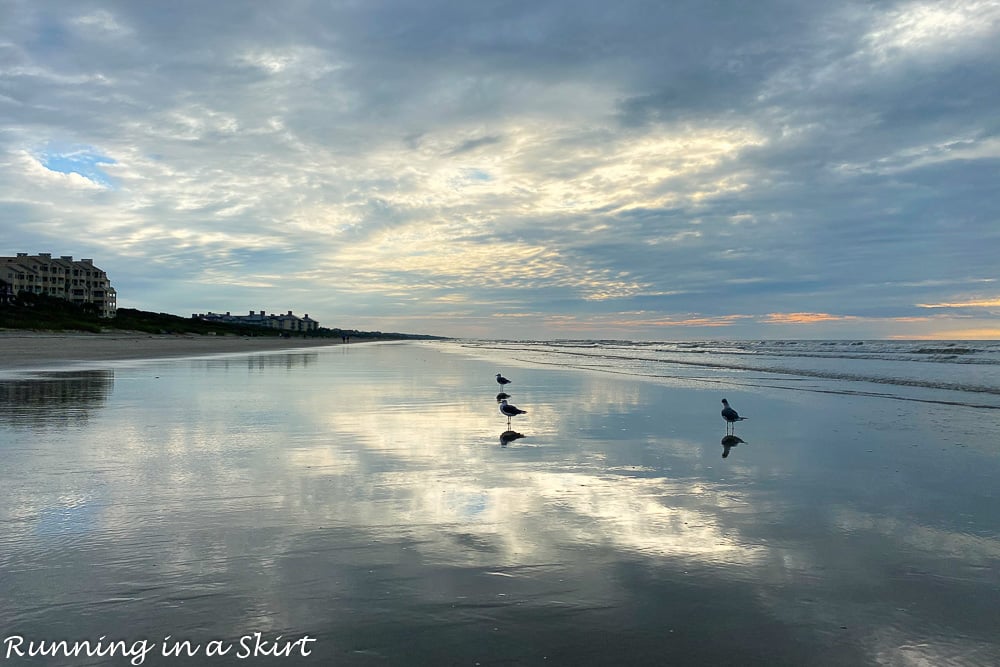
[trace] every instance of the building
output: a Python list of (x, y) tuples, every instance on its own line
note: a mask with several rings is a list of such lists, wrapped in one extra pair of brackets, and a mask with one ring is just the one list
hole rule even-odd
[(52, 257), (50, 253), (31, 254), (18, 252), (15, 257), (0, 257), (0, 281), (8, 286), (0, 289), (17, 294), (21, 293), (42, 294), (66, 300), (78, 305), (92, 304), (99, 316), (105, 318), (114, 318), (117, 312), (116, 292), (105, 272), (94, 265), (92, 259), (74, 260), (72, 256)]
[(250, 310), (248, 315), (233, 315), (228, 311), (224, 314), (213, 313), (193, 314), (192, 318), (200, 319), (204, 321), (243, 325), (248, 325), (274, 329), (284, 332), (295, 333), (307, 333), (316, 331), (319, 327), (319, 323), (307, 314), (301, 317), (295, 316), (291, 310), (284, 315), (265, 314), (265, 310), (257, 311)]
[(16, 293), (11, 284), (0, 278), (0, 305), (4, 305), (14, 303)]

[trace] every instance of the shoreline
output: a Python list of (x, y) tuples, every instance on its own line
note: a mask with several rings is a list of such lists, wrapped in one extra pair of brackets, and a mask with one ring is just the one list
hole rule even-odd
[(345, 344), (336, 338), (298, 338), (226, 336), (187, 334), (108, 333), (94, 334), (78, 332), (30, 332), (9, 330), (0, 332), (0, 372), (13, 371), (49, 370), (74, 364), (107, 361), (135, 360), (268, 351), (313, 347), (325, 347)]

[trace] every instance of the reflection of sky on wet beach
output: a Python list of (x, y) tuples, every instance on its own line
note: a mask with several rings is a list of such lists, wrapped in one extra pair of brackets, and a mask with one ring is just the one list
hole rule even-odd
[[(997, 417), (966, 409), (777, 391), (733, 392), (728, 398), (752, 419), (737, 426), (745, 442), (722, 460), (719, 389), (667, 387), (636, 380), (442, 353), (432, 343), (342, 346), (305, 352), (125, 364), (98, 382), (103, 390), (75, 400), (88, 418), (68, 420), (42, 395), (75, 396), (80, 392), (22, 385), (2, 395), (23, 397), (27, 404), (0, 417), (0, 444), (7, 460), (0, 474), (0, 569), (0, 626), (34, 636), (184, 636), (205, 640), (257, 631), (319, 637), (315, 656), (359, 664), (388, 660), (625, 662), (655, 664), (663, 660), (878, 664), (995, 662), (1000, 520), (990, 504), (999, 463), (981, 427)], [(499, 446), (507, 420), (496, 410), (497, 370), (512, 378), (512, 402), (530, 411), (512, 424), (527, 437)], [(24, 409), (45, 404), (26, 422)]]

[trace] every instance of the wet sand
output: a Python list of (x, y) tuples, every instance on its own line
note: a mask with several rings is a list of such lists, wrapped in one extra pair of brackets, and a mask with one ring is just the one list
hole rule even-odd
[[(782, 387), (748, 386), (755, 378), (710, 368), (689, 381), (670, 382), (523, 359), (524, 351), (424, 342), (354, 345), (144, 363), (87, 362), (88, 368), (0, 379), (0, 628), (27, 641), (148, 641), (153, 650), (143, 665), (476, 665), (979, 665), (1000, 665), (1000, 520), (995, 509), (1000, 410), (890, 398), (842, 380), (825, 380), (811, 392), (785, 379)], [(268, 643), (310, 640), (308, 657), (243, 660), (243, 640), (257, 633)], [(509, 427), (523, 437), (513, 440), (495, 399), (497, 371), (514, 381), (507, 388), (515, 405), (528, 411)], [(735, 426), (742, 443), (725, 448), (721, 397), (750, 419)], [(119, 657), (12, 660), (11, 664), (128, 665)], [(182, 641), (201, 649), (193, 658), (168, 660), (162, 651)], [(202, 659), (212, 641), (232, 651)]]
[(102, 334), (5, 331), (0, 333), (0, 370), (21, 370), (50, 369), (78, 363), (207, 355), (281, 350), (308, 347), (322, 347), (342, 344), (337, 338), (294, 338), (193, 335), (156, 335), (141, 333), (108, 333)]

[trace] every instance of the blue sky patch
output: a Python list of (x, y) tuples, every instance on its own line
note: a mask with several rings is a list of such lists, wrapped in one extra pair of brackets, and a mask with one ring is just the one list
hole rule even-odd
[(466, 179), (478, 181), (492, 181), (492, 176), (488, 173), (479, 169), (467, 169), (463, 171)]
[(75, 173), (103, 186), (111, 188), (115, 185), (110, 176), (101, 169), (102, 165), (115, 164), (115, 160), (100, 153), (95, 147), (84, 145), (74, 145), (51, 143), (36, 152), (36, 156), (44, 167), (52, 171), (63, 173)]

